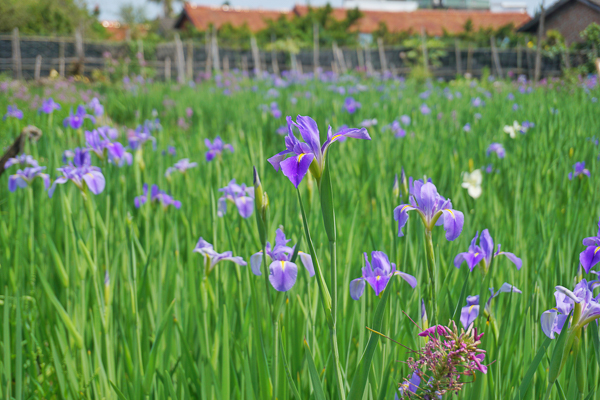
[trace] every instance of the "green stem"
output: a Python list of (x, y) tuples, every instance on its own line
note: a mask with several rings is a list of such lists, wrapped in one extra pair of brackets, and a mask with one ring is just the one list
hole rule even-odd
[(428, 272), (430, 280), (429, 291), (429, 300), (431, 307), (432, 312), (430, 319), (431, 323), (430, 324), (432, 327), (437, 321), (436, 291), (435, 257), (432, 239), (432, 234), (431, 230), (427, 229), (425, 231), (425, 242), (427, 257), (427, 262)]
[(336, 324), (337, 300), (337, 267), (336, 244), (336, 240), (330, 240), (329, 244), (331, 263), (331, 272), (330, 270), (331, 278), (331, 284), (332, 310), (332, 314), (334, 329)]

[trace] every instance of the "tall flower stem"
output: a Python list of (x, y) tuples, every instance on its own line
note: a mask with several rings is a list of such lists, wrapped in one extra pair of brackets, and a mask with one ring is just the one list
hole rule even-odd
[[(308, 226), (308, 222), (299, 190), (297, 188), (297, 195), (300, 206), (305, 234), (310, 253), (314, 264), (320, 296), (321, 304), (323, 308), (330, 332), (331, 349), (334, 357), (335, 377), (339, 395), (338, 399), (345, 400), (346, 398), (345, 387), (342, 375), (341, 366), (339, 355), (335, 322), (333, 311), (332, 298), (328, 287), (324, 278), (320, 264), (310, 233)], [(335, 241), (332, 249), (335, 250)]]
[(436, 281), (435, 258), (434, 249), (432, 239), (432, 233), (430, 229), (425, 229), (425, 245), (426, 249), (427, 259), (428, 274), (430, 279), (429, 292), (429, 299), (431, 306), (432, 313), (430, 318), (431, 322), (430, 325), (432, 326), (436, 323), (437, 319), (436, 294)]

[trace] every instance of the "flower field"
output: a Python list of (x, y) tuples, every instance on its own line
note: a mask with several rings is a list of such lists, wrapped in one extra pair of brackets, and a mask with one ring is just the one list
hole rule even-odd
[(139, 77), (100, 87), (65, 81), (36, 86), (14, 81), (0, 82), (0, 157), (28, 124), (39, 128), (43, 135), (22, 139), (22, 152), (5, 157), (0, 185), (0, 392), (3, 399), (395, 399), (596, 399), (600, 395), (599, 266), (600, 87), (596, 76), (576, 82), (481, 79), (423, 83), (390, 77), (266, 75), (256, 80), (233, 74), (187, 84), (153, 82)]

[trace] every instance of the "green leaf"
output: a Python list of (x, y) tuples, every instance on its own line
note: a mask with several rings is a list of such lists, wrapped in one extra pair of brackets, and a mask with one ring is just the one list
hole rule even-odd
[(328, 157), (325, 157), (325, 164), (320, 184), (320, 195), (324, 226), (329, 240), (331, 242), (335, 242), (336, 240), (335, 218), (332, 188)]
[(514, 398), (514, 400), (521, 400), (524, 398), (527, 391), (530, 385), (534, 375), (541, 361), (552, 341), (553, 340), (548, 337), (542, 344), (539, 349), (526, 372)]
[(280, 345), (281, 357), (284, 368), (290, 389), (293, 395), (296, 399), (301, 400), (301, 397), (296, 386), (288, 364), (283, 344), (283, 340), (281, 332), (281, 328), (279, 326), (280, 333), (279, 338), (280, 336), (279, 345)]
[[(348, 396), (348, 400), (361, 400), (367, 383), (369, 371), (373, 357), (380, 335), (376, 333), (372, 332), (368, 341), (366, 349), (359, 364), (359, 368), (355, 375), (351, 385), (350, 392)], [(376, 331), (380, 332), (383, 324), (383, 318), (384, 312), (390, 293), (393, 289), (389, 288), (385, 290), (376, 310), (372, 329)]]
[(50, 234), (46, 233), (47, 242), (48, 246), (56, 267), (57, 272), (62, 283), (64, 287), (69, 287), (69, 277), (58, 251), (54, 243), (51, 238)]
[(156, 333), (155, 338), (150, 354), (145, 375), (143, 381), (143, 386), (142, 386), (144, 393), (149, 394), (152, 385), (155, 372), (156, 368), (156, 362), (159, 351), (159, 347), (162, 336), (168, 322), (172, 320), (171, 314), (175, 304), (175, 300), (173, 300), (170, 305), (166, 311), (163, 315), (161, 322)]
[(117, 395), (119, 399), (124, 400), (128, 400), (127, 398), (112, 381), (109, 380), (109, 382), (113, 389)]
[(595, 322), (594, 324), (593, 322), (588, 324), (589, 329), (594, 349), (595, 350), (596, 360), (599, 366), (600, 366), (600, 340), (598, 327)]
[(308, 365), (309, 371), (310, 376), (313, 387), (314, 392), (313, 394), (315, 399), (320, 400), (326, 400), (326, 399), (320, 378), (316, 368), (312, 354), (306, 340), (304, 340), (304, 344), (306, 348), (306, 357)]
[(225, 304), (223, 307), (222, 319), (223, 317), (222, 326), (222, 333), (221, 335), (223, 340), (222, 344), (221, 359), (221, 394), (227, 398), (228, 398), (231, 391), (230, 382), (230, 356), (229, 339), (232, 333), (229, 328), (229, 325), (227, 317), (227, 309)]

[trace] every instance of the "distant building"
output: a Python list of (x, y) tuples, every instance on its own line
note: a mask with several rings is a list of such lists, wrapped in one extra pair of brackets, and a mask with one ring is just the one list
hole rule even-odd
[[(477, 9), (416, 9), (412, 11), (392, 11), (372, 10), (358, 5), (364, 16), (357, 21), (355, 28), (360, 34), (369, 35), (378, 29), (381, 23), (385, 24), (390, 32), (408, 32), (419, 33), (423, 28), (429, 35), (438, 36), (446, 32), (453, 34), (463, 32), (466, 21), (471, 20), (474, 29), (485, 28), (492, 28), (497, 29), (508, 24), (518, 27), (530, 20), (529, 14), (522, 12), (493, 12), (489, 10)], [(306, 15), (309, 11), (309, 7), (302, 5), (296, 5), (291, 11), (281, 11), (254, 9), (246, 9), (228, 6), (216, 7), (203, 6), (186, 3), (175, 23), (175, 29), (186, 29), (191, 26), (201, 31), (207, 30), (211, 25), (218, 28), (227, 23), (235, 27), (247, 26), (254, 33), (267, 27), (267, 20), (274, 20), (281, 17), (288, 18)], [(346, 18), (348, 8), (333, 8), (332, 15), (335, 19), (342, 20)], [(349, 0), (364, 3), (382, 3), (387, 1), (360, 0)], [(388, 1), (390, 3), (412, 3), (414, 2)], [(466, 0), (451, 0), (457, 2)]]
[[(547, 9), (545, 18), (544, 29), (544, 35), (549, 30), (557, 30), (562, 34), (566, 41), (567, 45), (574, 42), (581, 42), (580, 32), (584, 30), (589, 25), (594, 22), (600, 24), (600, 0), (561, 0), (556, 3)], [(539, 14), (521, 27), (519, 31), (524, 32), (535, 33), (538, 31), (540, 16)]]
[(351, 9), (358, 8), (364, 11), (376, 11), (399, 12), (408, 12), (417, 10), (419, 7), (419, 1), (395, 0), (344, 0), (342, 3), (342, 7), (346, 9)]

